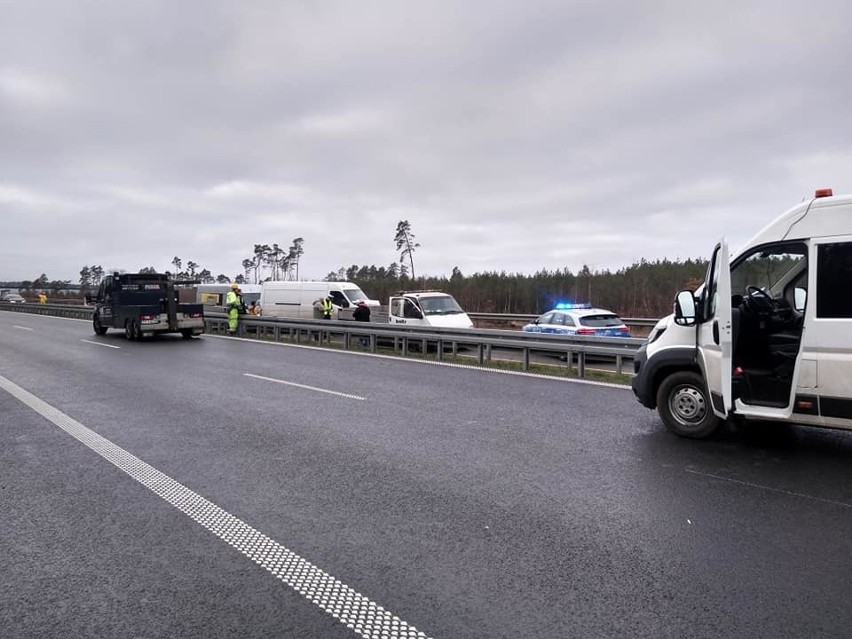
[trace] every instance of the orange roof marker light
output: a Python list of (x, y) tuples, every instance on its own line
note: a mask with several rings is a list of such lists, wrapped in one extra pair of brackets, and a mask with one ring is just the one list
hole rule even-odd
[(833, 192), (831, 188), (820, 188), (815, 190), (814, 198), (830, 197), (833, 196)]

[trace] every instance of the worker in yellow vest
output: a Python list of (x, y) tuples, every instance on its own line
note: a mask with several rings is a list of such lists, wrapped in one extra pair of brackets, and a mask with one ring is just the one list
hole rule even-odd
[(38, 300), (39, 304), (47, 304), (47, 297), (46, 293), (42, 291), (38, 295)]
[(330, 295), (322, 300), (321, 305), (322, 314), (324, 319), (332, 319), (334, 307), (331, 296)]
[(238, 326), (238, 317), (241, 306), (241, 301), (238, 294), (239, 288), (238, 284), (232, 282), (231, 289), (226, 296), (226, 304), (225, 304), (228, 316), (228, 331), (229, 335), (236, 335)]

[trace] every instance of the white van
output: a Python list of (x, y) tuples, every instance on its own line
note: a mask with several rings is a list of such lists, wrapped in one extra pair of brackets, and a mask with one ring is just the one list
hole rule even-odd
[(444, 327), (453, 328), (473, 328), (473, 323), (468, 315), (451, 295), (438, 291), (412, 291), (410, 292), (401, 292), (390, 298), (388, 310), (388, 322), (394, 324), (403, 324), (417, 326)]
[(785, 422), (832, 428), (852, 429), (852, 264), (852, 196), (833, 196), (830, 189), (819, 189), (813, 198), (792, 208), (763, 229), (731, 259), (724, 239), (714, 248), (705, 283), (696, 292), (683, 291), (675, 297), (675, 314), (659, 320), (634, 361), (633, 391), (644, 406), (657, 409), (665, 426), (679, 435), (694, 438), (708, 437), (726, 418)]
[(279, 317), (314, 318), (314, 303), (319, 299), (331, 296), (336, 310), (353, 307), (362, 299), (370, 307), (379, 307), (381, 302), (369, 298), (358, 286), (350, 282), (302, 281), (266, 281), (261, 286), (260, 303), (264, 317)]

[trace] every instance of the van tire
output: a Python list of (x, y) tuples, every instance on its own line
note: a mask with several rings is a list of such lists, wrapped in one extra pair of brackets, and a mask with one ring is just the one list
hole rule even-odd
[(679, 436), (695, 439), (708, 438), (718, 427), (721, 420), (714, 414), (703, 377), (698, 373), (690, 371), (681, 371), (672, 374), (664, 379), (658, 390), (657, 397), (658, 413), (666, 428)]

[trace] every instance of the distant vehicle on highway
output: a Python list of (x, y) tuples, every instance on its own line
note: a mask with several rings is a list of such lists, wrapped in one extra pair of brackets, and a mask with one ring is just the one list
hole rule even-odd
[(468, 315), (451, 295), (440, 291), (427, 290), (429, 291), (401, 291), (389, 299), (388, 312), (388, 321), (392, 324), (405, 324), (411, 326), (421, 326), (472, 329), (474, 324)]
[(202, 304), (183, 303), (179, 302), (179, 291), (175, 286), (199, 283), (195, 281), (174, 282), (168, 274), (150, 273), (116, 273), (102, 280), (96, 296), (88, 296), (87, 302), (94, 304), (93, 319), (93, 329), (97, 335), (104, 336), (109, 328), (123, 329), (128, 340), (141, 340), (146, 336), (169, 333), (180, 333), (185, 340), (204, 333), (205, 325)]
[(8, 303), (23, 303), (27, 301), (25, 298), (18, 294), (11, 293), (3, 296), (2, 301)]
[(580, 335), (604, 337), (630, 337), (630, 331), (621, 318), (611, 311), (592, 307), (590, 304), (574, 304), (562, 303), (523, 327), (523, 332), (572, 335)]

